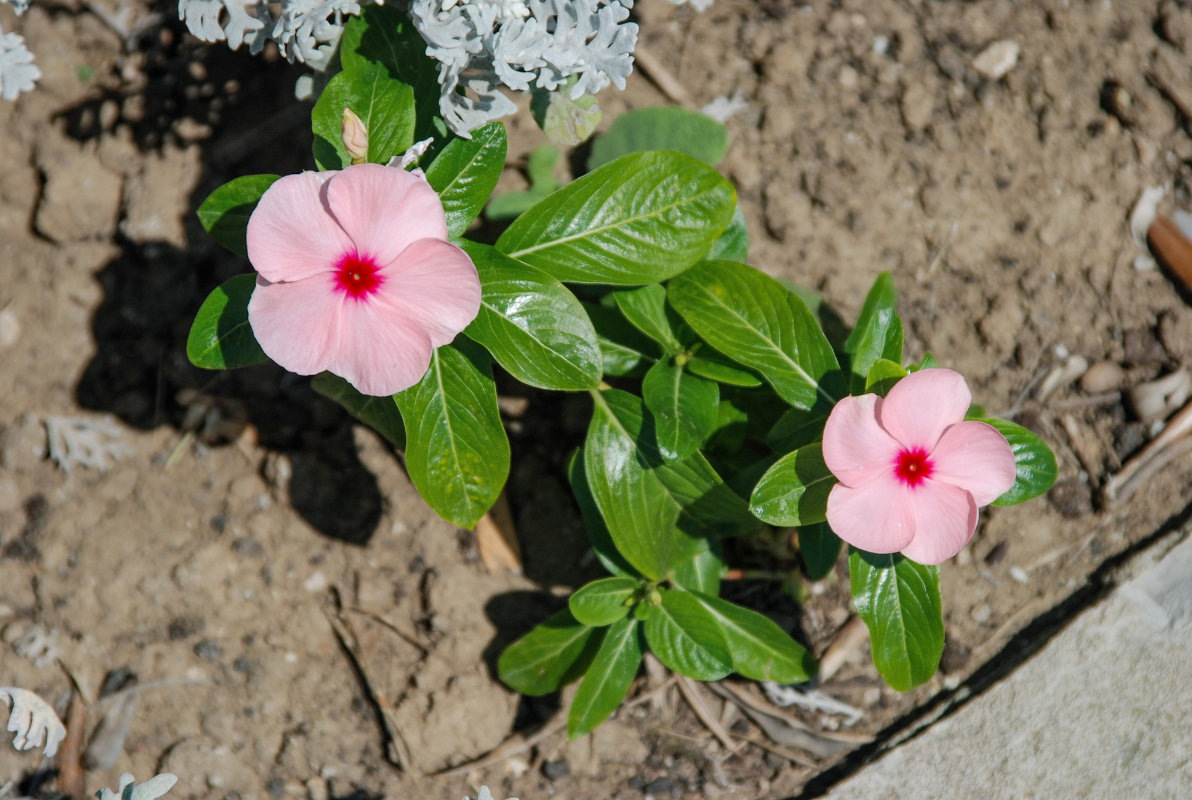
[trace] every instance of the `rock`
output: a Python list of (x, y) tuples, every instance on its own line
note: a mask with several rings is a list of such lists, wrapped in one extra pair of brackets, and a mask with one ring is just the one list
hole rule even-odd
[(909, 86), (903, 91), (900, 106), (903, 121), (907, 128), (915, 132), (922, 131), (930, 123), (933, 113), (935, 98), (934, 93), (928, 88), (916, 83)]
[(17, 342), (20, 337), (21, 331), (21, 325), (15, 313), (9, 309), (0, 310), (0, 349), (5, 349), (10, 347)]
[(161, 155), (146, 159), (142, 170), (128, 180), (126, 187), (126, 200), (125, 217), (120, 226), (121, 232), (131, 240), (139, 242), (160, 241), (183, 249), (186, 245), (186, 231), (184, 221), (189, 216), (190, 194), (199, 177), (200, 167), (197, 148), (190, 148), (182, 153), (167, 151)]
[(999, 80), (1017, 65), (1021, 47), (1016, 42), (1009, 40), (1003, 40), (994, 43), (985, 48), (972, 62), (973, 69), (980, 75), (988, 80)]
[(38, 232), (57, 243), (96, 239), (111, 239), (115, 234), (121, 205), (122, 179), (101, 166), (93, 154), (59, 148), (53, 148), (57, 151), (53, 157), (40, 156), (39, 160), (46, 177), (44, 190), (35, 215), (35, 225)]
[(1092, 364), (1080, 380), (1080, 385), (1083, 390), (1091, 394), (1096, 394), (1113, 391), (1120, 389), (1125, 379), (1125, 374), (1121, 366), (1112, 361), (1102, 361)]

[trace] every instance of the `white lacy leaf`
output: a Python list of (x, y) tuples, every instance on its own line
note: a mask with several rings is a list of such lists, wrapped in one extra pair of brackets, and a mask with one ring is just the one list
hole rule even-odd
[(97, 793), (99, 800), (156, 800), (167, 793), (177, 783), (177, 777), (169, 773), (162, 773), (143, 783), (136, 784), (132, 775), (128, 773), (122, 773), (119, 778), (118, 790), (114, 792), (109, 789), (104, 788)]
[[(15, 100), (20, 93), (31, 90), (36, 82), (41, 76), (41, 71), (33, 62), (33, 55), (27, 48), (23, 37), (15, 33), (5, 33), (0, 28), (0, 97), (8, 101)], [(24, 5), (16, 6), (18, 13), (24, 9)]]
[(41, 746), (44, 740), (44, 754), (47, 758), (53, 757), (66, 734), (66, 729), (51, 707), (37, 695), (26, 690), (10, 687), (0, 687), (0, 699), (7, 705), (12, 704), (7, 730), (13, 733), (13, 747), (18, 750), (28, 750)]

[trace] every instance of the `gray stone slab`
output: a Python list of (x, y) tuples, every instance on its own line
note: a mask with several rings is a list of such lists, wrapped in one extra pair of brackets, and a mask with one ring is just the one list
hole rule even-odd
[(1192, 796), (1192, 536), (1187, 538), (1078, 617), (1004, 680), (916, 737), (900, 745), (833, 788), (826, 796), (832, 800), (1023, 799), (1112, 798), (1124, 800), (1189, 800)]

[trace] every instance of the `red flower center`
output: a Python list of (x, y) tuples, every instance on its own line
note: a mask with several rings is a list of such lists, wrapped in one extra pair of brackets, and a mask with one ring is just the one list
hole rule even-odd
[(928, 454), (922, 447), (900, 451), (895, 464), (895, 472), (898, 478), (908, 486), (913, 487), (917, 485), (933, 473), (933, 465)]
[(336, 266), (336, 288), (354, 299), (363, 300), (376, 292), (384, 281), (384, 277), (379, 274), (379, 268), (372, 258), (353, 251), (344, 255)]

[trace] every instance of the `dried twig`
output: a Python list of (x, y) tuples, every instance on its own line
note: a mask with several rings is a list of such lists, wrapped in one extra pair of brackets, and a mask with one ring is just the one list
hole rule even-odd
[(690, 105), (691, 101), (690, 95), (682, 84), (654, 57), (650, 51), (639, 42), (635, 48), (634, 53), (635, 62), (645, 76), (665, 95), (673, 102), (679, 105), (686, 106)]
[(817, 683), (821, 684), (829, 680), (844, 663), (850, 653), (863, 645), (868, 638), (868, 630), (860, 616), (853, 615), (836, 633), (821, 657), (819, 671), (817, 677)]
[(60, 791), (73, 800), (83, 800), (87, 795), (84, 768), (82, 762), (83, 741), (85, 730), (86, 704), (77, 688), (72, 692), (66, 720), (67, 733), (62, 743), (58, 756), (58, 765), (59, 769), (58, 786)]
[(506, 493), (502, 491), (491, 509), (476, 523), (475, 531), (480, 557), (490, 573), (506, 570), (521, 572), (523, 565), (521, 551)]
[(698, 688), (692, 680), (685, 676), (678, 676), (677, 685), (684, 698), (700, 720), (714, 737), (728, 750), (735, 755), (739, 754), (739, 748), (719, 722), (711, 713), (698, 692)]
[(521, 734), (515, 734), (484, 755), (463, 764), (435, 773), (434, 777), (451, 777), (468, 773), (473, 770), (486, 767), (531, 748), (549, 736), (561, 730), (566, 725), (566, 716), (561, 708), (536, 732), (528, 737)]
[(1191, 440), (1179, 442), (1192, 431), (1192, 400), (1174, 415), (1163, 430), (1133, 457), (1105, 484), (1103, 495), (1106, 505), (1112, 508), (1125, 501), (1146, 479), (1178, 456), (1192, 449)]

